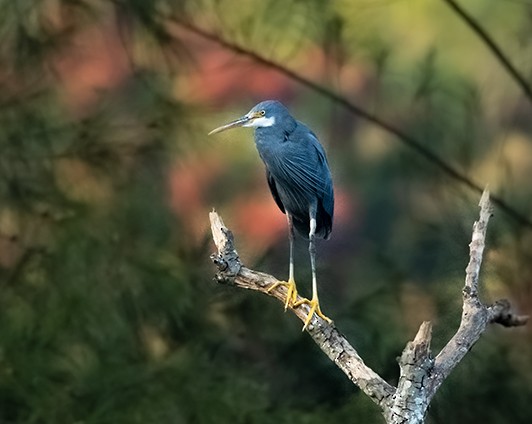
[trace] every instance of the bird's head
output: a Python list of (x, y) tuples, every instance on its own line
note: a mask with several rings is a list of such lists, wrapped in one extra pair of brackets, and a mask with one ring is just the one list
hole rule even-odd
[(232, 128), (241, 127), (251, 127), (255, 128), (270, 127), (286, 122), (288, 120), (293, 120), (285, 106), (279, 102), (274, 100), (268, 100), (260, 103), (253, 107), (248, 113), (241, 117), (217, 128), (211, 131), (209, 135), (221, 132)]

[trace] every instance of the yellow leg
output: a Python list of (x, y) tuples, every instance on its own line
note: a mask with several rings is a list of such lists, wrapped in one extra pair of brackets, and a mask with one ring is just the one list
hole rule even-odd
[(284, 310), (287, 310), (288, 306), (292, 306), (296, 302), (298, 294), (294, 277), (294, 263), (293, 259), (294, 243), (294, 231), (293, 226), (292, 219), (291, 215), (287, 213), (287, 219), (289, 230), (290, 253), (289, 272), (289, 277), (288, 281), (280, 281), (273, 284), (267, 289), (268, 293), (278, 286), (283, 285), (287, 286), (287, 293)]
[(297, 299), (298, 295), (295, 281), (292, 276), (288, 281), (279, 281), (272, 284), (267, 290), (268, 293), (274, 289), (279, 286), (287, 286), (287, 291), (284, 309), (287, 310), (288, 306), (293, 306)]
[(312, 287), (313, 293), (312, 300), (304, 299), (293, 304), (294, 308), (303, 304), (309, 304), (310, 309), (304, 324), (302, 331), (306, 330), (311, 321), (315, 312), (320, 317), (329, 323), (333, 321), (327, 317), (322, 313), (319, 305), (315, 260), (315, 246), (314, 242), (316, 227), (316, 219), (311, 212), (310, 221), (309, 244), (309, 251), (311, 264), (312, 278)]

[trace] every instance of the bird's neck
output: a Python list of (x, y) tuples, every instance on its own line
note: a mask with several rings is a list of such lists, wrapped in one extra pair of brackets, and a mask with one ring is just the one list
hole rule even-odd
[(263, 137), (264, 136), (274, 136), (283, 132), (281, 128), (277, 125), (272, 125), (274, 126), (263, 127), (259, 127), (255, 128), (255, 135)]
[(255, 139), (256, 144), (259, 150), (267, 149), (282, 143), (287, 140), (286, 134), (280, 127), (276, 126), (272, 126), (270, 127), (262, 127), (256, 128), (254, 133)]

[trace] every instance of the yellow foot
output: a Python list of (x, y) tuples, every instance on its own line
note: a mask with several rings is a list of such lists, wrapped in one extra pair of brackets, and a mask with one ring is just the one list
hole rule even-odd
[(310, 308), (309, 312), (305, 321), (302, 331), (305, 331), (312, 319), (314, 312), (320, 317), (329, 323), (333, 321), (322, 313), (320, 308), (318, 299), (314, 297), (311, 301), (305, 298), (298, 302), (293, 304), (294, 308), (299, 306), (303, 304), (308, 304)]
[(274, 289), (279, 286), (287, 286), (287, 292), (285, 304), (284, 309), (287, 310), (288, 306), (294, 305), (296, 301), (298, 296), (296, 287), (295, 280), (291, 279), (288, 282), (284, 281), (279, 281), (271, 285), (267, 290), (268, 293)]

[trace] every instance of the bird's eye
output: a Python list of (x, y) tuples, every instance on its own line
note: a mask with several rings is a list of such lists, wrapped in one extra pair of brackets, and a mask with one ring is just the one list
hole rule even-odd
[(259, 113), (260, 116), (265, 116), (265, 110), (261, 110)]

